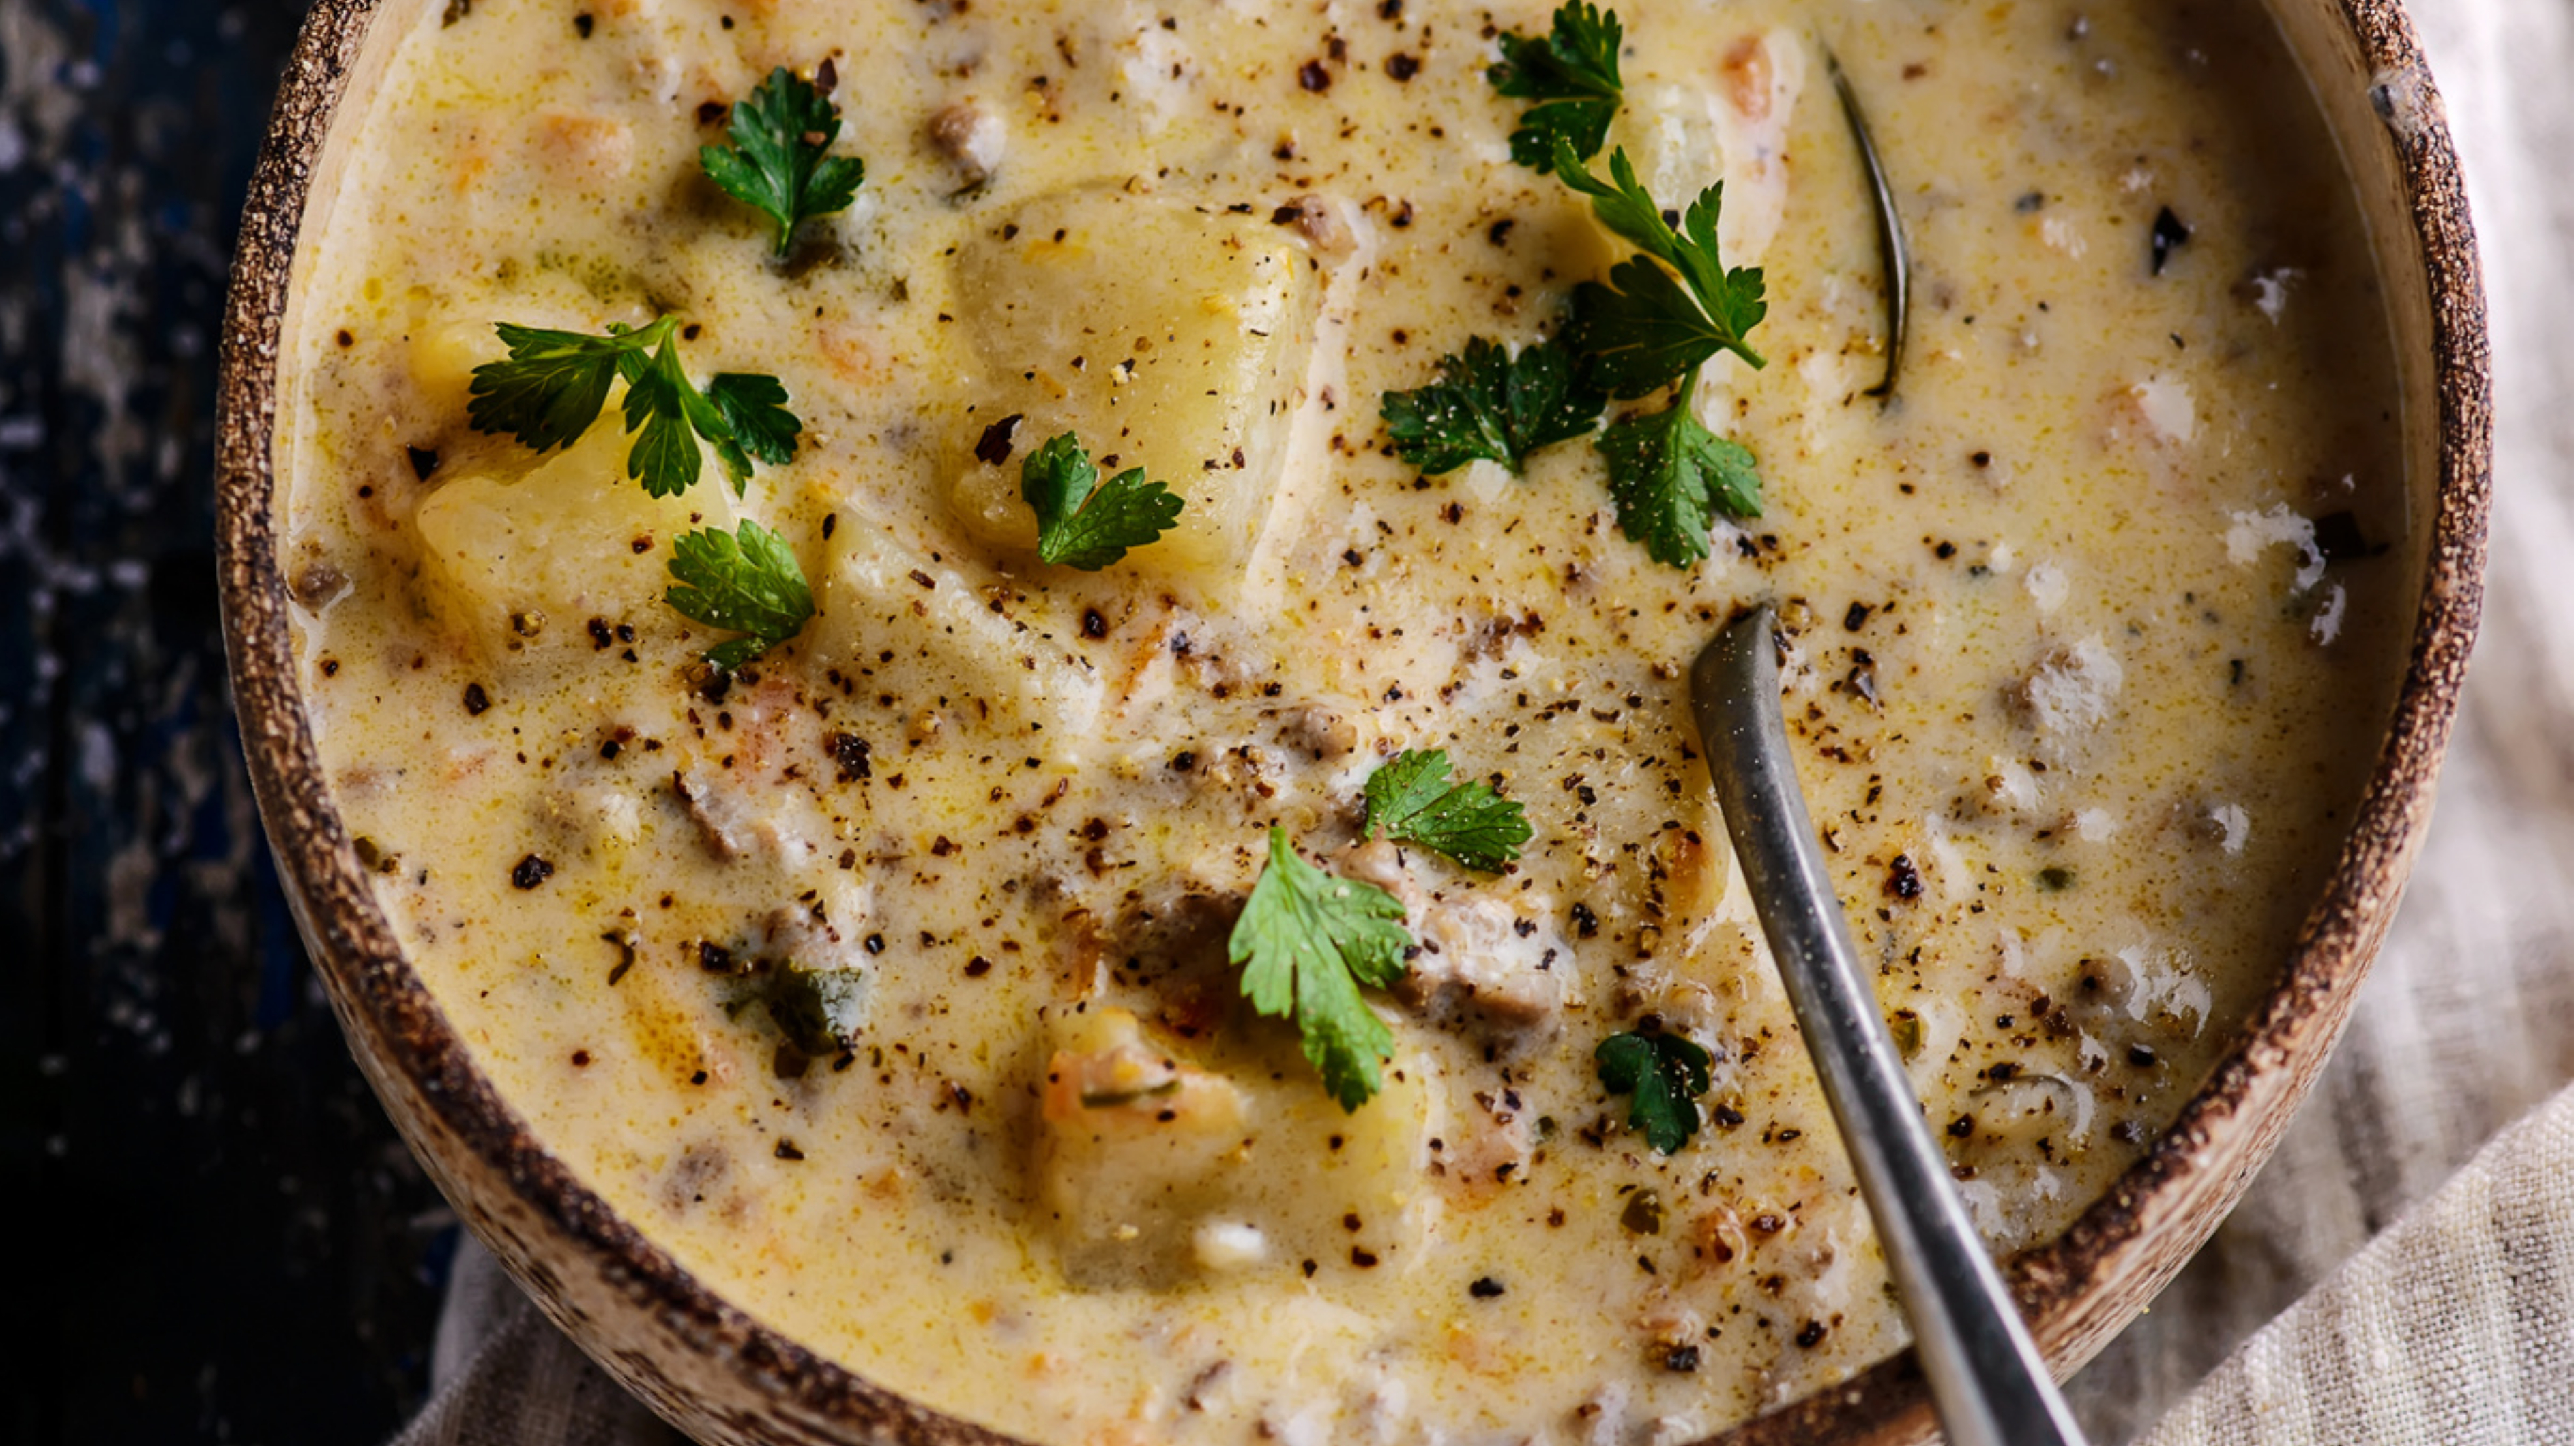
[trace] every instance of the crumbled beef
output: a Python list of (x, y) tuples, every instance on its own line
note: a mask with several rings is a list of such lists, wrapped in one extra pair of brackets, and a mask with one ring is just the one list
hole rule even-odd
[(963, 187), (983, 185), (998, 167), (1005, 148), (1006, 134), (1000, 119), (972, 103), (959, 101), (943, 108), (930, 117), (925, 134), (934, 151), (946, 161)]

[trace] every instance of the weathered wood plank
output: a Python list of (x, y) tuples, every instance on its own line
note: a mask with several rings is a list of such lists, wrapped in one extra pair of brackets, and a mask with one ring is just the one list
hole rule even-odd
[(388, 1432), (422, 1389), (428, 1334), (452, 1225), (356, 1076), (292, 933), (253, 814), (229, 717), (210, 554), (210, 427), (226, 250), (300, 4), (199, 0), (0, 0), (0, 940), (0, 1159), (19, 1208), (0, 1393), (13, 1439), (30, 1443), (225, 1440), (366, 1442)]

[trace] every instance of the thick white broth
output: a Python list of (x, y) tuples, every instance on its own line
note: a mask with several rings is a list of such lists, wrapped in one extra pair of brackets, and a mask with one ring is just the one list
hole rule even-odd
[[(1427, 479), (1389, 455), (1377, 405), (1477, 334), (1527, 345), (1625, 249), (1558, 183), (1512, 164), (1492, 36), (1546, 26), (1543, 6), (839, 0), (442, 0), (413, 6), (326, 230), (305, 239), (279, 419), (287, 557), (316, 737), (383, 904), (478, 1063), (577, 1175), (730, 1300), (866, 1376), (953, 1413), (1044, 1442), (1689, 1440), (1855, 1372), (1904, 1339), (1868, 1223), (1752, 918), (1688, 730), (1686, 662), (1743, 602), (1777, 599), (1787, 625), (1788, 720), (1855, 932), (1979, 1225), (2000, 1255), (2053, 1238), (2169, 1121), (2271, 982), (2350, 817), (2395, 674), (2402, 488), (2386, 330), (2359, 223), (2307, 93), (2255, 6), (1630, 3), (1620, 143), (1665, 203), (1723, 178), (1727, 260), (1766, 268), (1765, 369), (1712, 362), (1699, 412), (1759, 457), (1764, 508), (1685, 572), (1621, 537), (1588, 444)], [(501, 356), (494, 321), (599, 330), (681, 316), (688, 370), (775, 373), (806, 426), (796, 461), (657, 503), (626, 479), (613, 421), (547, 459), (467, 426), (467, 370)], [(1345, 1117), (1279, 1024), (1249, 1017), (1223, 944), (1276, 823), (1318, 861), (1397, 893), (1423, 952), (1374, 1006), (1398, 1038), (1385, 1094)], [(697, 150), (768, 70), (829, 60), (862, 191), (775, 264), (766, 225), (703, 178)], [(1184, 530), (1097, 574), (1037, 563), (1016, 470), (974, 456), (987, 427), (1015, 413), (1020, 448), (1067, 427), (1187, 495)], [(718, 690), (697, 658), (716, 635), (662, 604), (672, 537), (750, 516), (793, 543), (821, 610), (801, 637)], [(1536, 838), (1500, 877), (1360, 838), (1360, 786), (1397, 749), (1436, 747), (1525, 806)], [(1651, 1014), (1715, 1052), (1709, 1123), (1670, 1158), (1651, 1152), (1596, 1076), (1594, 1047)], [(1864, 99), (1912, 240), (1914, 311), (1896, 398), (1882, 406), (1883, 279), (1858, 159), (1825, 71), (1828, 43)], [(845, 1054), (784, 1050), (754, 968), (791, 947), (864, 979), (865, 1019)], [(2190, 232), (2155, 272), (2149, 230), (2168, 207)]]

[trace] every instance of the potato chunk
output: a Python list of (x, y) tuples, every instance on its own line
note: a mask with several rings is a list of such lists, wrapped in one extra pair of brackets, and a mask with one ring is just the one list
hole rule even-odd
[(1036, 1163), (1040, 1207), (1054, 1234), (1068, 1281), (1081, 1288), (1170, 1287), (1203, 1272), (1227, 1272), (1312, 1259), (1360, 1270), (1401, 1270), (1418, 1259), (1432, 1203), (1425, 1176), (1431, 1105), (1421, 1062), (1400, 1057), (1387, 1072), (1387, 1087), (1359, 1111), (1345, 1115), (1296, 1055), (1293, 1039), (1259, 1027), (1239, 1030), (1199, 1061), (1149, 1030), (1128, 1010), (1097, 1004), (1054, 1019), (1042, 1091)]
[(1069, 1018), (1043, 1077), (1039, 1166), (1042, 1206), (1052, 1219), (1069, 1279), (1085, 1285), (1168, 1284), (1182, 1276), (1193, 1255), (1195, 1224), (1223, 1203), (1248, 1154), (1248, 1100), (1221, 1075), (1185, 1065), (1145, 1039), (1134, 1014), (1105, 1007)]
[(441, 613), (495, 654), (591, 643), (584, 626), (593, 616), (612, 622), (644, 615), (659, 605), (672, 538), (697, 526), (729, 525), (732, 509), (724, 486), (702, 483), (679, 498), (653, 498), (625, 474), (626, 439), (611, 412), (571, 449), (553, 454), (526, 472), (460, 470), (419, 504), (415, 521), (430, 565), (425, 571)]
[[(1035, 548), (1037, 523), (1019, 492), (1020, 461), (1047, 438), (1072, 430), (1109, 475), (1138, 465), (1186, 499), (1178, 527), (1131, 562), (1213, 587), (1232, 580), (1259, 539), (1279, 479), (1312, 345), (1321, 292), (1318, 266), (1282, 229), (1255, 219), (1109, 189), (1080, 189), (1035, 199), (963, 248), (959, 278), (974, 341), (988, 374), (984, 401), (965, 423), (952, 502), (968, 529), (989, 545), (1023, 551)], [(988, 426), (1018, 414), (1010, 455), (998, 463), (971, 454)]]
[[(640, 328), (657, 316), (637, 303), (623, 273), (594, 265), (582, 276), (563, 269), (536, 269), (520, 272), (498, 299), (470, 304), (417, 285), (405, 295), (405, 357), (410, 383), (441, 425), (464, 428), (471, 399), (472, 373), (478, 366), (503, 360), (508, 353), (494, 322), (504, 320), (525, 326), (598, 334), (613, 322)], [(614, 420), (614, 406), (604, 415)]]
[(852, 519), (837, 528), (832, 556), (816, 588), (818, 616), (808, 631), (820, 663), (841, 673), (858, 697), (888, 696), (934, 715), (928, 733), (950, 732), (988, 742), (999, 740), (1063, 767), (1077, 765), (1102, 701), (1102, 682), (1061, 640), (990, 605), (975, 577), (877, 523)]

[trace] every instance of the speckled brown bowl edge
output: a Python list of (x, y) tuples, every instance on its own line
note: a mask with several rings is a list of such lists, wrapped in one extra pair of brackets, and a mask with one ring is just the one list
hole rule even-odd
[[(482, 1076), (401, 951), (337, 815), (302, 708), (276, 531), (270, 442), (287, 294), (316, 163), (379, 0), (316, 0), (286, 75), (239, 236), (224, 343), (218, 440), (218, 561), (233, 681), (252, 781), (294, 912), (360, 1065), (446, 1196), (548, 1313), (623, 1383), (688, 1432), (710, 1443), (881, 1441), (961, 1446), (1006, 1438), (904, 1400), (805, 1350), (724, 1301), (623, 1220), (546, 1150)], [(2458, 163), (2415, 35), (2395, 0), (2339, 0), (2368, 67), (2406, 198), (2430, 299), (2439, 476), (2420, 610), (2388, 740), (2330, 885), (2304, 927), (2283, 979), (2240, 1043), (2152, 1151), (2056, 1242), (2018, 1258), (2009, 1275), (2051, 1361), (2070, 1372), (2140, 1310), (2204, 1241), (2268, 1155), (2340, 1033), (2429, 821), (2434, 783), (2476, 627), (2489, 497), (2490, 383), (2483, 295)], [(1932, 1434), (1928, 1406), (1909, 1352), (1717, 1438), (1727, 1446), (1916, 1442)]]

